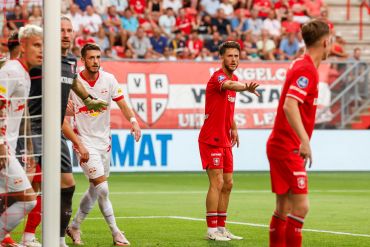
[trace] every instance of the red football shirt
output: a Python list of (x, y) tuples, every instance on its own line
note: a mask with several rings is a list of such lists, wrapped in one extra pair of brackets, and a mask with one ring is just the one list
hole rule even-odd
[(304, 127), (310, 139), (314, 128), (317, 104), (318, 92), (318, 85), (319, 79), (317, 70), (310, 56), (306, 54), (292, 62), (287, 72), (286, 79), (282, 92), (273, 129), (268, 141), (269, 149), (273, 151), (278, 157), (295, 152), (300, 148), (300, 141), (297, 135), (288, 122), (284, 112), (283, 107), (286, 97), (293, 98), (299, 102), (299, 110)]
[(145, 9), (146, 5), (146, 1), (144, 0), (130, 0), (129, 2), (130, 6), (133, 6), (133, 8), (135, 12), (135, 13), (140, 14), (144, 14)]
[(206, 89), (205, 112), (205, 120), (200, 132), (199, 138), (199, 142), (201, 142), (220, 147), (231, 147), (231, 129), (234, 119), (234, 115), (236, 92), (234, 91), (221, 89), (223, 84), (226, 80), (238, 81), (238, 78), (234, 75), (229, 79), (222, 69), (220, 69), (213, 74), (208, 83)]

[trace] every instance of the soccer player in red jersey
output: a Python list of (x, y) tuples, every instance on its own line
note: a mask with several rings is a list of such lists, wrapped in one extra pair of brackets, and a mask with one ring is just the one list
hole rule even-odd
[(211, 240), (222, 241), (228, 241), (232, 239), (243, 239), (232, 234), (225, 228), (225, 224), (230, 193), (233, 185), (233, 161), (232, 148), (235, 144), (239, 147), (239, 139), (236, 124), (234, 120), (234, 113), (236, 92), (247, 91), (259, 95), (256, 89), (258, 84), (252, 82), (250, 84), (239, 82), (237, 77), (233, 73), (239, 65), (240, 46), (238, 42), (228, 41), (220, 45), (219, 52), (222, 62), (222, 68), (218, 70), (213, 74), (206, 87), (205, 120), (199, 136), (199, 149), (203, 167), (207, 172), (210, 184), (206, 200), (207, 218), (206, 216), (208, 229), (207, 238)]
[(307, 183), (306, 164), (312, 164), (312, 155), (310, 145), (310, 138), (314, 128), (318, 94), (318, 85), (319, 81), (318, 68), (322, 60), (326, 59), (330, 51), (331, 42), (330, 31), (327, 23), (320, 20), (313, 20), (303, 25), (302, 30), (302, 35), (306, 45), (306, 52), (299, 58), (292, 62), (287, 72), (286, 79), (282, 92), (273, 129), (267, 143), (267, 155), (269, 160), (272, 190), (276, 195), (276, 209), (270, 223), (270, 247), (300, 247), (302, 244), (302, 236), (301, 231), (303, 226), (304, 220), (309, 208)]

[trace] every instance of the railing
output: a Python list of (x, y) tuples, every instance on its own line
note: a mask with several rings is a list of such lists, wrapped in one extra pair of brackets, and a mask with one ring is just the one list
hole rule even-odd
[(370, 85), (370, 69), (369, 65), (363, 62), (349, 62), (345, 63), (333, 63), (332, 66), (344, 72), (330, 85), (332, 99), (329, 106), (322, 110), (320, 114), (326, 114), (331, 111), (333, 121), (323, 124), (319, 128), (338, 128), (342, 129), (347, 127), (363, 110), (370, 106), (369, 83)]

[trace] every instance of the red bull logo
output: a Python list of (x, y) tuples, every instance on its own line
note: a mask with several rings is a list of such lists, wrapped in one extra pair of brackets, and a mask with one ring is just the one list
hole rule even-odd
[(89, 110), (87, 106), (84, 106), (80, 107), (76, 113), (77, 114), (86, 114), (93, 117), (97, 117), (98, 116), (103, 112), (107, 110), (107, 107), (102, 108), (102, 110), (101, 111)]

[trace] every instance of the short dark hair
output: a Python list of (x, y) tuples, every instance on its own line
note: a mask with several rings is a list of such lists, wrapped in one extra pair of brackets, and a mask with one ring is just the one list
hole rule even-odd
[(14, 31), (16, 32), (11, 33), (8, 39), (7, 46), (10, 52), (12, 52), (14, 50), (20, 45), (18, 36), (18, 32)]
[(97, 44), (93, 43), (88, 43), (86, 44), (85, 44), (81, 50), (81, 56), (84, 57), (86, 56), (87, 51), (92, 50), (96, 50), (101, 51), (100, 47)]
[(302, 27), (302, 36), (307, 47), (310, 47), (316, 44), (317, 40), (318, 41), (324, 36), (329, 35), (330, 31), (328, 24), (324, 21), (319, 19), (315, 19), (305, 23)]
[(224, 55), (227, 49), (237, 49), (239, 52), (240, 54), (241, 49), (240, 44), (238, 42), (232, 41), (225, 41), (227, 42), (223, 42), (219, 47), (219, 53), (221, 56)]

